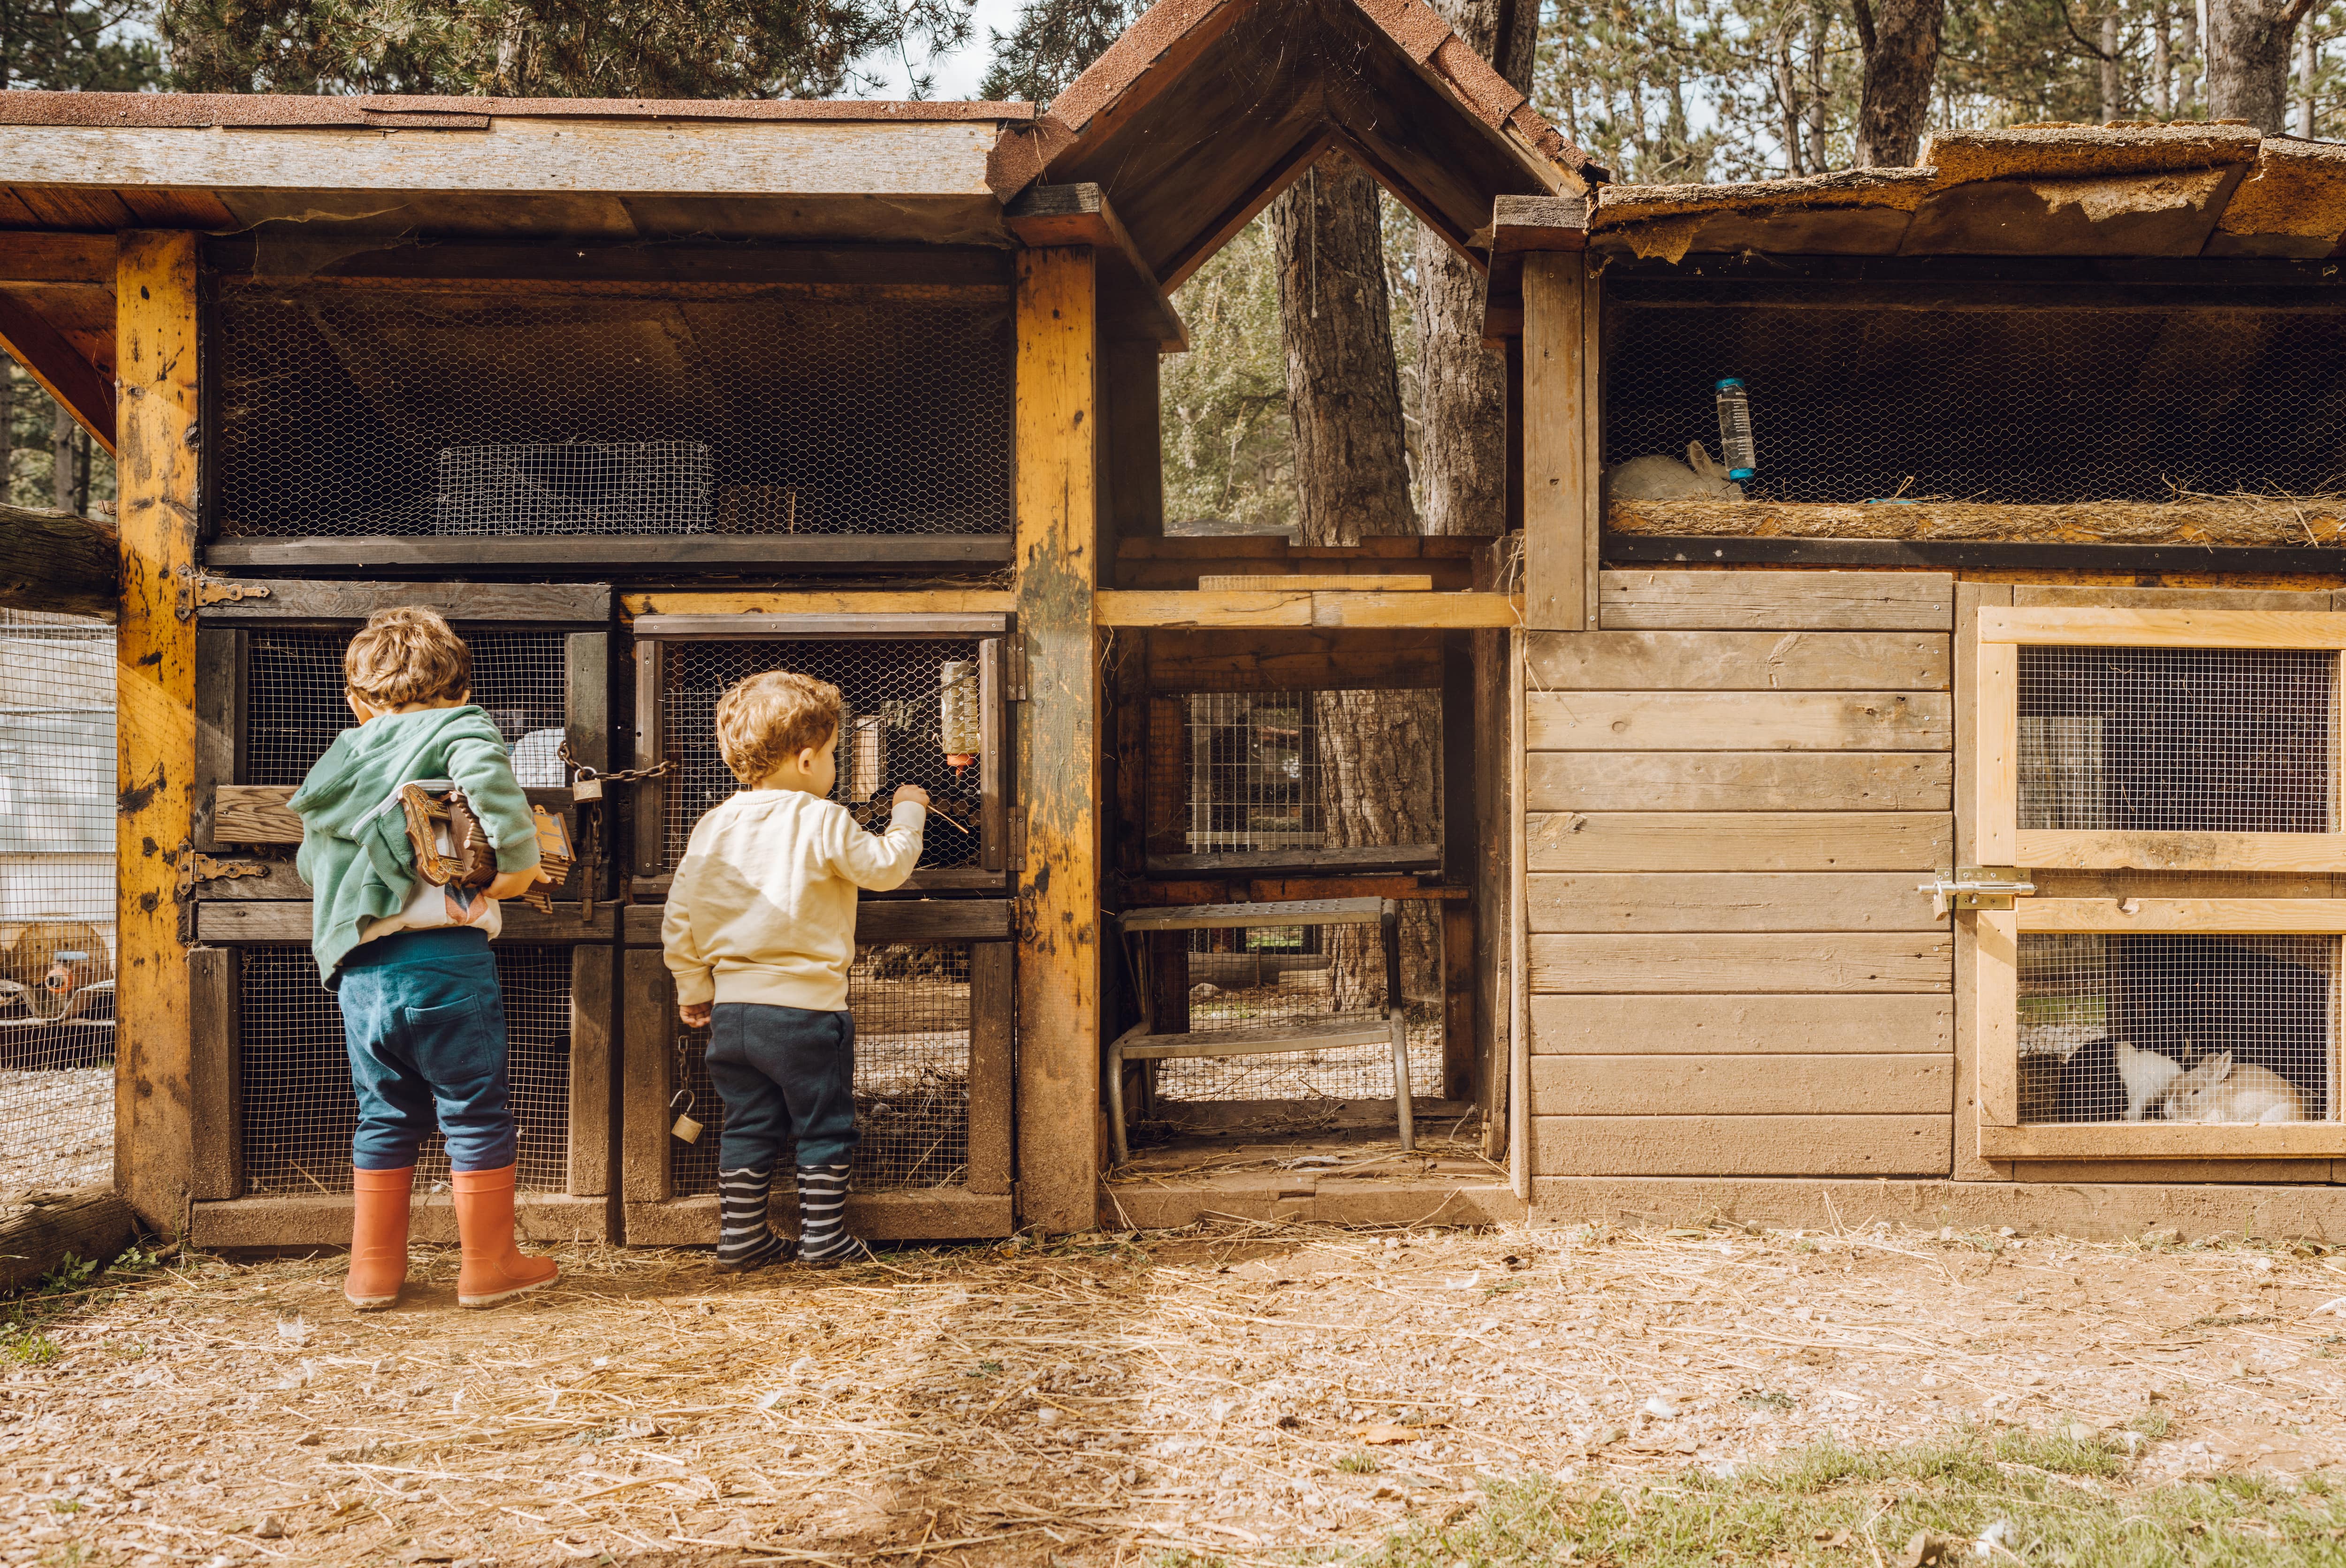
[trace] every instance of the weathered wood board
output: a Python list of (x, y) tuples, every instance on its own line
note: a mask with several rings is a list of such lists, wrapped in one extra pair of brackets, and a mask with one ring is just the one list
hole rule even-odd
[(1947, 920), (1933, 914), (1930, 894), (1920, 891), (1912, 872), (1746, 873), (1741, 872), (1533, 874), (1528, 880), (1529, 929), (1534, 932), (1625, 933), (1676, 932), (1928, 932), (1945, 935)]
[(1795, 691), (1878, 690), (1945, 691), (1951, 687), (1951, 658), (1948, 636), (1930, 632), (1717, 631), (1701, 633), (1604, 630), (1574, 635), (1536, 633), (1529, 635), (1527, 680), (1535, 693), (1559, 688), (1689, 691), (1769, 690)]
[(1538, 1055), (1533, 1061), (1534, 1091), (1544, 1112), (1551, 1115), (1805, 1115), (1829, 1105), (1836, 1115), (1948, 1114), (1953, 1109), (1953, 1056), (1922, 1052), (1878, 1054), (1780, 1054)]
[(1841, 752), (1946, 750), (1951, 743), (1952, 698), (1941, 693), (1868, 692), (1852, 693), (1576, 691), (1527, 694), (1527, 740), (1531, 750), (1674, 751), (1735, 751), (1815, 750)]
[(1952, 1053), (1953, 1016), (1950, 997), (1939, 994), (1598, 994), (1536, 996), (1530, 1003), (1531, 1051), (1536, 1054), (1616, 1054), (1630, 1049), (1647, 1054), (1733, 1054)]
[(1529, 982), (1535, 993), (1948, 992), (1952, 989), (1953, 938), (1944, 932), (1787, 932), (1670, 933), (1655, 935), (1535, 934), (1528, 939)]
[(1528, 823), (1529, 870), (1539, 871), (1925, 871), (1949, 862), (1953, 818), (1946, 812), (1817, 811), (1772, 812), (1544, 812), (1532, 815)]
[(1953, 577), (1944, 573), (1754, 571), (1684, 571), (1656, 569), (1604, 573), (1600, 580), (1601, 626), (1604, 629), (1769, 630), (1953, 630)]
[(1534, 811), (1798, 811), (1829, 802), (1837, 809), (1946, 812), (1952, 804), (1953, 759), (1946, 752), (1760, 752), (1717, 751), (1614, 752), (1532, 752), (1525, 759), (1528, 809)]
[(1542, 1115), (1534, 1117), (1535, 1168), (1539, 1176), (1933, 1176), (1948, 1172), (1952, 1116), (1945, 1115)]

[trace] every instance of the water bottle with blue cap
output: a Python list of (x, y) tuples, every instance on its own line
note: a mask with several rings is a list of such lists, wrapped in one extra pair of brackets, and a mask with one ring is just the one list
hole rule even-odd
[(1729, 478), (1739, 482), (1753, 478), (1756, 473), (1756, 455), (1750, 427), (1748, 398), (1744, 382), (1739, 378), (1726, 378), (1716, 382), (1717, 407), (1721, 443), (1721, 455)]

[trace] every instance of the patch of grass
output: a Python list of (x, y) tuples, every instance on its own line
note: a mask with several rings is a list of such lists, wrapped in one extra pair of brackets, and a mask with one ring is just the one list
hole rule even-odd
[[(63, 1351), (44, 1330), (46, 1325), (71, 1311), (81, 1311), (111, 1299), (117, 1293), (108, 1287), (118, 1281), (126, 1284), (161, 1267), (161, 1259), (152, 1251), (134, 1247), (106, 1267), (68, 1254), (24, 1295), (0, 1308), (0, 1364), (39, 1366), (57, 1361)], [(129, 1353), (144, 1353), (144, 1344)]]
[(1359, 1559), (1360, 1568), (1504, 1568), (1566, 1563), (1660, 1568), (1708, 1568), (1721, 1563), (1813, 1564), (1830, 1568), (1896, 1561), (1917, 1531), (1971, 1542), (1997, 1521), (2005, 1524), (2004, 1546), (2025, 1562), (2086, 1568), (2166, 1568), (2172, 1564), (2235, 1568), (2341, 1561), (2346, 1511), (2332, 1494), (2242, 1479), (2130, 1490), (2121, 1482), (2127, 1462), (2113, 1444), (2046, 1433), (1964, 1431), (1946, 1441), (1891, 1451), (1813, 1449), (1778, 1467), (1723, 1480), (1700, 1471), (1645, 1486), (1565, 1485), (1544, 1479), (1489, 1483), (1484, 1508), (1412, 1523)]
[(11, 1321), (0, 1325), (0, 1362), (19, 1365), (46, 1365), (57, 1359), (61, 1352), (55, 1341), (30, 1324)]
[(1348, 1474), (1372, 1475), (1380, 1472), (1381, 1465), (1377, 1456), (1364, 1452), (1358, 1451), (1342, 1456), (1337, 1461), (1335, 1469)]

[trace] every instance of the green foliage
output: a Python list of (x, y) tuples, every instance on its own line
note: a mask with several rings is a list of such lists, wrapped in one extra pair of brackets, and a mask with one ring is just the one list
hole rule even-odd
[(152, 0), (92, 0), (77, 5), (66, 0), (0, 0), (0, 88), (134, 92), (158, 87), (163, 75), (161, 52), (151, 36)]
[(1342, 1456), (1337, 1461), (1335, 1468), (1343, 1473), (1363, 1475), (1372, 1475), (1379, 1472), (1381, 1466), (1377, 1457), (1364, 1451), (1358, 1451)]
[(1025, 101), (1046, 107), (1118, 36), (1146, 8), (1146, 0), (1026, 0), (1010, 34), (989, 28), (992, 62), (979, 89), (981, 98), (998, 101)]
[[(968, 41), (970, 0), (647, 0), (620, 8), (568, 0), (162, 0), (161, 20), (178, 87), (193, 91), (320, 93), (409, 93), (518, 97), (825, 97), (869, 85), (855, 66), (878, 50), (908, 51), (916, 38), (933, 55), (960, 47)], [(927, 91), (926, 79), (914, 77), (915, 97)]]
[(1162, 385), (1165, 506), (1169, 526), (1195, 519), (1218, 519), (1246, 532), (1293, 531), (1298, 523), (1293, 432), (1288, 405), (1274, 249), (1267, 224), (1259, 219), (1248, 226), (1182, 287), (1175, 301), (1191, 331), (1192, 350), (1163, 361)]
[(1700, 1471), (1633, 1489), (1564, 1486), (1544, 1480), (1493, 1484), (1484, 1508), (1409, 1526), (1359, 1560), (1364, 1568), (1497, 1568), (1571, 1561), (1634, 1563), (1642, 1568), (1708, 1568), (1718, 1562), (1834, 1564), (1904, 1560), (1902, 1547), (1921, 1531), (1969, 1543), (1997, 1521), (2005, 1523), (2005, 1550), (2022, 1561), (2113, 1568), (2173, 1564), (2276, 1564), (2335, 1561), (2335, 1540), (2346, 1516), (2330, 1498), (2245, 1481), (2127, 1490), (2110, 1483), (2125, 1471), (2125, 1460), (2108, 1445), (2036, 1434), (1966, 1432), (1946, 1441), (1892, 1451), (1812, 1450), (1779, 1468), (1724, 1480)]

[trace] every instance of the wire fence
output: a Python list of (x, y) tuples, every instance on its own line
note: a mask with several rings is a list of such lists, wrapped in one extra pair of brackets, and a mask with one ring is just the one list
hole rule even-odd
[(112, 626), (95, 619), (0, 609), (0, 1193), (54, 1189), (108, 1180), (113, 1171), (115, 1015), (115, 638)]

